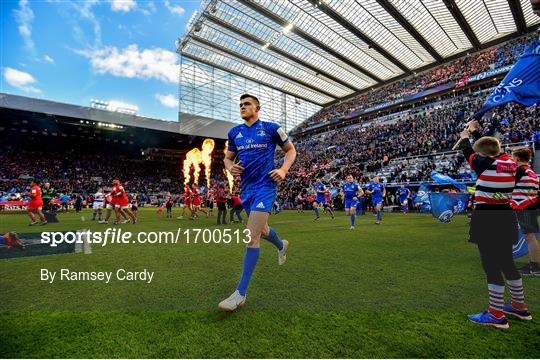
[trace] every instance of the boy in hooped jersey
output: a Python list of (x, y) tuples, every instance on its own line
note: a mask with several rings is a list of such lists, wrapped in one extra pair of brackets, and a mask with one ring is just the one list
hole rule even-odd
[[(478, 123), (475, 119), (469, 123), (467, 128), (460, 133), (462, 140), (463, 152), (472, 169), (477, 175), (475, 197), (476, 205), (472, 214), (469, 233), (471, 242), (477, 244), (483, 268), (487, 277), (489, 301), (488, 310), (477, 314), (468, 315), (469, 320), (478, 324), (487, 325), (502, 329), (506, 329), (510, 326), (505, 315), (511, 315), (523, 320), (531, 320), (532, 316), (525, 305), (522, 279), (514, 264), (512, 248), (513, 244), (517, 242), (517, 219), (510, 206), (516, 178), (517, 165), (506, 153), (502, 152), (499, 140), (493, 137), (481, 136)], [(511, 296), (511, 302), (506, 304), (504, 300), (505, 286), (505, 279)], [(468, 139), (471, 135), (477, 140), (472, 147)]]

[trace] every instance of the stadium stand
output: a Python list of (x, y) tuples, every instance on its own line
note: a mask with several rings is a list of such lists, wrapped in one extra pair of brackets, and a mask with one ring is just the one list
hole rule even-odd
[(323, 124), (335, 118), (340, 118), (348, 114), (369, 108), (375, 105), (401, 99), (408, 95), (412, 95), (445, 83), (458, 82), (466, 83), (471, 76), (492, 69), (498, 69), (513, 64), (524, 49), (530, 42), (534, 35), (530, 34), (513, 40), (499, 46), (455, 60), (445, 65), (381, 87), (377, 89), (359, 95), (350, 100), (331, 106), (322, 109), (292, 131), (302, 131), (316, 124)]

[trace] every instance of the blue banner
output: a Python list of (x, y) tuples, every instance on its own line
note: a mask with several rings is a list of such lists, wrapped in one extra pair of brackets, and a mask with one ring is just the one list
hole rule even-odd
[(475, 115), (476, 118), (481, 118), (484, 113), (495, 107), (511, 102), (519, 103), (525, 106), (531, 106), (540, 102), (540, 41), (535, 39), (526, 50), (496, 89), (488, 98), (481, 109)]
[(429, 194), (429, 199), (431, 206), (431, 211), (433, 216), (442, 222), (450, 222), (453, 216), (462, 212), (466, 209), (469, 199), (470, 194), (466, 193), (457, 193), (443, 192), (441, 193), (433, 192)]

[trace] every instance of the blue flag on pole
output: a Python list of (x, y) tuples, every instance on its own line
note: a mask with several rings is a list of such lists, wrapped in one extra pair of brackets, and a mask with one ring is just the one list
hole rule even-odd
[(435, 193), (431, 192), (433, 193), (429, 193), (429, 198), (431, 205), (431, 211), (433, 216), (442, 222), (450, 222), (454, 215), (465, 211), (470, 195), (467, 193), (451, 193), (447, 192), (439, 193)]
[(531, 106), (540, 102), (540, 41), (536, 38), (520, 57), (516, 63), (496, 89), (488, 98), (481, 109), (475, 114), (475, 118), (481, 118), (484, 113), (495, 107), (511, 102), (519, 103), (525, 106)]
[(451, 176), (441, 174), (436, 171), (432, 171), (431, 174), (431, 178), (436, 182), (439, 184), (451, 184), (453, 185), (458, 189), (463, 191), (467, 190), (467, 186), (465, 183), (461, 183), (457, 181), (450, 177)]

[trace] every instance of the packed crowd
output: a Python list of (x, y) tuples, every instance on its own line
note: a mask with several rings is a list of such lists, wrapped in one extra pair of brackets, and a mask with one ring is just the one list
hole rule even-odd
[(333, 106), (324, 108), (298, 126), (297, 130), (304, 130), (310, 126), (343, 116), (359, 110), (366, 109), (377, 104), (399, 99), (446, 83), (463, 81), (473, 75), (492, 69), (500, 68), (514, 63), (530, 42), (534, 35), (527, 36), (512, 40), (497, 47), (463, 57), (444, 65), (417, 75), (401, 80), (357, 96), (353, 99)]
[[(120, 179), (130, 193), (138, 193), (142, 201), (149, 200), (151, 195), (169, 192), (178, 193), (183, 189), (183, 176), (180, 170), (180, 164), (162, 161), (153, 161), (138, 159), (126, 155), (70, 153), (40, 152), (16, 152), (9, 150), (5, 150), (0, 153), (0, 197), (20, 197), (28, 191), (29, 180), (33, 178), (38, 179), (44, 182), (49, 181), (56, 190), (59, 196), (67, 194), (73, 199), (82, 196), (86, 198), (97, 190), (98, 186), (110, 187), (114, 179)], [(212, 179), (223, 180), (221, 164), (214, 164), (212, 171)], [(204, 174), (198, 179), (201, 183), (205, 182)]]

